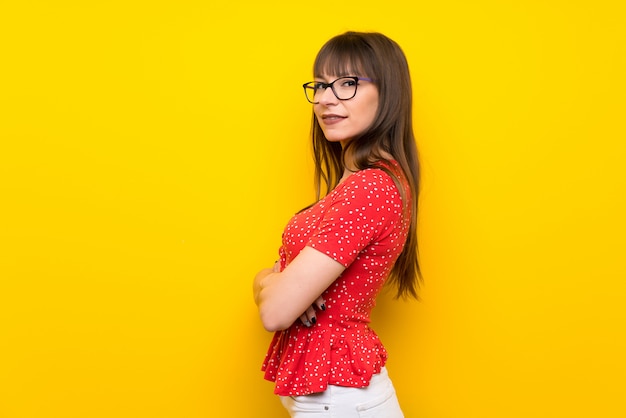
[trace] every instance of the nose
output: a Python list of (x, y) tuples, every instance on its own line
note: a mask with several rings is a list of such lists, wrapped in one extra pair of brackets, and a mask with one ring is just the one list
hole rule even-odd
[(318, 103), (326, 105), (336, 103), (338, 100), (333, 91), (332, 92), (332, 87), (329, 86), (322, 91), (318, 93)]

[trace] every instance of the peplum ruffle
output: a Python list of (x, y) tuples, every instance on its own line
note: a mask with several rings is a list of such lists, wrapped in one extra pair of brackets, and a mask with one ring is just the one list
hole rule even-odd
[(283, 396), (297, 396), (326, 391), (328, 385), (355, 387), (368, 387), (372, 375), (380, 372), (387, 359), (387, 352), (376, 334), (366, 323), (353, 321), (347, 322), (334, 321), (327, 317), (320, 317), (318, 323), (309, 329), (298, 321), (287, 330), (275, 333), (262, 368), (265, 373), (265, 379), (276, 382), (274, 393)]

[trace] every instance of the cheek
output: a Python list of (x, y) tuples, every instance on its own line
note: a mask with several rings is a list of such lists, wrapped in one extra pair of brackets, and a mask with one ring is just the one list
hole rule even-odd
[(377, 92), (371, 92), (373, 93), (369, 96), (364, 109), (364, 115), (367, 115), (367, 119), (369, 120), (369, 124), (373, 123), (377, 113), (379, 105), (379, 97)]
[(368, 108), (366, 112), (367, 115), (368, 125), (372, 124), (376, 116), (378, 108), (378, 102), (374, 101)]
[(315, 116), (316, 121), (319, 123), (321, 117), (321, 113), (322, 113), (321, 109), (318, 109), (318, 105), (314, 105), (313, 111)]

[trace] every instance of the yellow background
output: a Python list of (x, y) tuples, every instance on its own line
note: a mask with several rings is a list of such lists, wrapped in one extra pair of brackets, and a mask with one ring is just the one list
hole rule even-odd
[(354, 3), (310, 3), (243, 1), (114, 1), (2, 1), (0, 10), (0, 418), (286, 417), (259, 369), (270, 338), (260, 325), (251, 296), (251, 277), (275, 260), (282, 228), (292, 213), (313, 200), (309, 140), (310, 109), (299, 86), (310, 79), (314, 54), (329, 37), (349, 29), (382, 31), (399, 42), (408, 56), (414, 82), (415, 120), (424, 173), (419, 232), (425, 284), (421, 302), (396, 302), (386, 293), (375, 310), (374, 325), (390, 352), (389, 369), (407, 418), (626, 417), (626, 315), (625, 311), (626, 111), (626, 15), (621, 1), (394, 1), (364, 0)]

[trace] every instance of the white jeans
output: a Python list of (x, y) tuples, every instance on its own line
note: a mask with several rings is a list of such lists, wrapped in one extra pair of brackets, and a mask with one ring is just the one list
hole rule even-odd
[(301, 396), (280, 396), (283, 405), (287, 410), (292, 418), (403, 418), (404, 416), (400, 408), (393, 385), (386, 370), (383, 366), (380, 373), (373, 376), (368, 387), (360, 388), (345, 387), (329, 385), (325, 392)]

